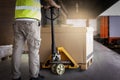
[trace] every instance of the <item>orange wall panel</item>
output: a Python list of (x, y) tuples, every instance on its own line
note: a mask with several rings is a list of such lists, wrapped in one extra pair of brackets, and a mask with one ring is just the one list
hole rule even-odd
[(109, 17), (107, 16), (101, 16), (100, 19), (100, 37), (103, 38), (108, 38), (109, 34), (108, 35), (109, 30), (108, 32), (109, 28)]

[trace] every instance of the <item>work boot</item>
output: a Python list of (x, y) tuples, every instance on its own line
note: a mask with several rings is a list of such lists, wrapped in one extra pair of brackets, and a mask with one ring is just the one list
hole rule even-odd
[(29, 80), (44, 80), (44, 78), (40, 77), (35, 78), (33, 77)]
[(32, 78), (29, 79), (31, 80), (44, 80), (45, 77), (40, 75), (36, 78), (32, 77)]
[(14, 79), (11, 80), (21, 80), (21, 77), (18, 78)]
[(44, 78), (46, 78), (42, 75), (38, 74), (39, 77)]

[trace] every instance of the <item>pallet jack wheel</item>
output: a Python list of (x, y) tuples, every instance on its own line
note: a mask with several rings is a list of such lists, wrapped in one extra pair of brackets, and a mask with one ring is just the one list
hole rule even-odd
[(58, 64), (53, 64), (51, 67), (51, 71), (54, 73), (56, 73), (56, 65)]
[(65, 70), (65, 66), (62, 64), (57, 64), (56, 67), (56, 72), (59, 76), (60, 75), (64, 74)]

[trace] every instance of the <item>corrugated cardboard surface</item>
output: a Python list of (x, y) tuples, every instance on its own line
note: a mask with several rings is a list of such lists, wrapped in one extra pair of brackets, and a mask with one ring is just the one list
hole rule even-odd
[[(64, 47), (66, 51), (70, 54), (77, 63), (83, 63), (84, 59), (86, 59), (86, 38), (87, 28), (85, 27), (55, 27), (55, 37), (56, 47)], [(50, 27), (43, 27), (41, 30), (41, 36), (42, 40), (41, 43), (40, 54), (41, 62), (44, 62), (47, 57), (51, 54), (51, 34)]]
[(15, 1), (17, 0), (0, 0), (0, 45), (8, 45), (13, 43), (13, 24), (12, 26), (14, 19), (14, 15), (15, 5)]

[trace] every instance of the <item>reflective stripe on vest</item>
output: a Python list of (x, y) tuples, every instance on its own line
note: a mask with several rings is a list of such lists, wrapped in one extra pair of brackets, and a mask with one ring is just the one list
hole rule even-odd
[(41, 8), (39, 0), (17, 0), (16, 4), (15, 13), (15, 18), (32, 18), (36, 19), (41, 20), (41, 10), (40, 6)]
[(35, 11), (40, 11), (40, 7), (37, 8), (32, 6), (16, 6), (16, 10), (23, 10), (23, 9)]

